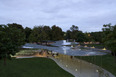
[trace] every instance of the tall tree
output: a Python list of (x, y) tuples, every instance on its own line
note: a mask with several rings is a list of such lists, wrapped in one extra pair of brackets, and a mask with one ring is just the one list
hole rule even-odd
[(15, 55), (15, 53), (19, 51), (20, 46), (24, 44), (25, 42), (24, 43), (25, 39), (25, 35), (24, 32), (23, 34), (21, 30), (13, 27), (10, 27), (6, 25), (7, 26), (3, 25), (0, 25), (1, 26), (0, 29), (0, 39), (1, 37), (0, 42), (0, 58), (3, 59), (4, 59), (4, 64), (6, 64), (6, 58), (10, 58), (12, 56), (10, 55)]
[(32, 31), (32, 33), (31, 33), (29, 38), (31, 42), (43, 42), (41, 41), (50, 39), (49, 34), (48, 35), (49, 31), (48, 29), (50, 28), (46, 26), (45, 27), (43, 26), (35, 26)]
[(102, 43), (103, 33), (104, 32), (102, 32), (98, 31), (100, 32), (94, 32), (88, 33), (91, 35), (89, 36), (91, 41), (95, 42), (99, 42)]
[(45, 36), (46, 40), (51, 40), (52, 38), (52, 31), (50, 27), (48, 26), (43, 26), (43, 31), (45, 32), (46, 38)]
[(78, 26), (72, 25), (71, 29), (70, 27), (71, 33), (71, 37), (73, 40), (77, 40), (78, 38), (78, 32), (79, 34)]
[(31, 28), (27, 27), (24, 29), (24, 30), (26, 37), (26, 42), (29, 42), (29, 37), (32, 31)]
[(22, 25), (15, 23), (11, 23), (13, 24), (8, 24), (7, 23), (8, 27), (13, 28), (21, 29), (23, 32), (24, 28), (23, 29)]
[(39, 42), (40, 35), (39, 35), (42, 31), (41, 32), (41, 27), (39, 27), (35, 26), (32, 31), (29, 37), (29, 41), (32, 42)]
[(62, 40), (64, 35), (63, 36), (63, 32), (61, 28), (55, 25), (53, 25), (52, 28), (52, 40)]
[(78, 26), (72, 25), (73, 26), (69, 29), (72, 31), (77, 31), (78, 30)]
[(85, 34), (81, 31), (79, 31), (78, 26), (72, 25), (72, 28), (71, 26), (70, 30), (67, 31), (66, 35), (67, 39), (71, 39), (75, 40), (79, 42), (84, 42), (86, 39)]
[(103, 42), (104, 42), (107, 47), (108, 48), (112, 51), (112, 55), (115, 55), (116, 57), (116, 25), (112, 26), (111, 24), (106, 24), (102, 26), (105, 28), (102, 29), (104, 34)]

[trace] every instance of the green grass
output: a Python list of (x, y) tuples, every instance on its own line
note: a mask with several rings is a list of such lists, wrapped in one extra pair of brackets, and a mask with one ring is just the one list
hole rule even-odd
[(21, 59), (17, 59), (13, 58), (12, 60), (7, 60), (7, 65), (5, 66), (3, 65), (3, 61), (0, 61), (0, 77), (75, 77), (73, 76), (72, 75), (61, 68), (52, 60), (47, 58), (33, 58)]
[(98, 56), (83, 56), (81, 57), (77, 56), (75, 57), (89, 62), (97, 65), (107, 70), (112, 73), (112, 74), (116, 76), (116, 58), (115, 57), (110, 55), (109, 53), (108, 55)]

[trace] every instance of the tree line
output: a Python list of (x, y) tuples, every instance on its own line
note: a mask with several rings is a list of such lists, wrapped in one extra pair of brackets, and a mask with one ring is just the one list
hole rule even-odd
[[(27, 39), (26, 37), (27, 41), (25, 42), (40, 42), (44, 40), (55, 40), (53, 41), (59, 40), (63, 40), (63, 35), (64, 37), (62, 29), (59, 27), (55, 25), (52, 26), (52, 27), (41, 25), (43, 26), (39, 25), (41, 26), (36, 26), (32, 29), (26, 27), (25, 30), (25, 31), (27, 34), (26, 33)], [(30, 34), (27, 33), (31, 32), (30, 33)]]
[(0, 59), (4, 58), (2, 59), (6, 60), (4, 59), (9, 58), (12, 56), (10, 55), (15, 55), (16, 51), (17, 53), (19, 49), (21, 45), (22, 45), (29, 42), (30, 43), (37, 42), (35, 43), (42, 42), (44, 40), (54, 40), (52, 41), (67, 39), (71, 39), (76, 41), (79, 42), (83, 43), (84, 42), (97, 42), (104, 43), (107, 47), (108, 48), (109, 48), (115, 56), (116, 52), (116, 25), (107, 24), (103, 25), (102, 31), (100, 32), (94, 32), (84, 33), (80, 30), (79, 30), (78, 26), (72, 25), (69, 30), (68, 30), (65, 32), (59, 27), (55, 25), (54, 25), (51, 27), (44, 25), (36, 26), (32, 29), (28, 27), (24, 28), (23, 27), (22, 25), (14, 23), (10, 24), (4, 25), (0, 25)]
[[(40, 42), (44, 40), (47, 40), (45, 41), (49, 40), (58, 41), (56, 40), (70, 39), (75, 40), (77, 42), (92, 42), (90, 41), (94, 42), (98, 42), (102, 43), (103, 41), (102, 42), (103, 35), (103, 31), (99, 32), (94, 32), (84, 33), (80, 30), (79, 30), (78, 26), (72, 25), (69, 30), (68, 30), (65, 32), (59, 27), (55, 25), (52, 26), (52, 27), (44, 25), (36, 26), (35, 25), (33, 29), (32, 27), (32, 29), (28, 27), (24, 28), (23, 27), (22, 25), (14, 23), (10, 24), (4, 25), (5, 26), (13, 28), (15, 28), (22, 31), (22, 32), (20, 33), (25, 35), (25, 42), (29, 43), (32, 42), (30, 43), (36, 42)], [(4, 26), (2, 25), (0, 25), (0, 26)]]

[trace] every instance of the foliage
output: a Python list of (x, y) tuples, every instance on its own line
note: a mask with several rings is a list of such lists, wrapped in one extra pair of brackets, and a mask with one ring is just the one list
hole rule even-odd
[(72, 25), (72, 27), (70, 27), (70, 30), (73, 31), (78, 31), (78, 26)]
[(67, 30), (66, 35), (66, 39), (71, 39), (75, 40), (79, 42), (83, 42), (86, 41), (86, 37), (84, 33), (81, 31), (79, 31), (78, 26), (72, 25), (73, 26), (69, 29), (71, 30)]
[(95, 42), (99, 42), (102, 43), (103, 33), (104, 32), (99, 32), (101, 31), (97, 32), (92, 32), (88, 34), (90, 34), (89, 39), (89, 41)]
[(31, 42), (41, 42), (43, 40), (48, 40), (48, 38), (50, 38), (48, 34), (47, 35), (46, 25), (45, 27), (43, 26), (35, 26), (32, 31), (32, 33), (31, 33), (29, 38)]
[(61, 28), (57, 26), (55, 26), (55, 25), (50, 28), (51, 27), (47, 26), (41, 25), (43, 26), (35, 26), (32, 31), (29, 38), (30, 42), (40, 42), (46, 40), (62, 40), (63, 38), (63, 33)]
[(24, 41), (29, 42), (29, 37), (32, 31), (32, 29), (28, 27), (27, 26), (24, 30), (26, 36), (26, 40)]
[(49, 26), (45, 26), (44, 25), (43, 30), (47, 35), (46, 36), (46, 40), (51, 40), (52, 38), (52, 31), (50, 27)]
[(61, 28), (55, 25), (53, 25), (52, 28), (52, 40), (62, 40), (63, 38), (63, 33)]
[(71, 39), (71, 31), (69, 30), (67, 30), (66, 34), (66, 38), (64, 39)]
[(41, 27), (37, 27), (35, 26), (32, 31), (29, 37), (29, 41), (32, 42), (39, 42), (40, 36), (39, 34), (41, 33)]
[(112, 54), (116, 56), (116, 25), (112, 26), (110, 25), (112, 24), (106, 24), (102, 26), (105, 28), (102, 29), (104, 34), (103, 43), (104, 41), (104, 43), (107, 47), (108, 48), (112, 51)]
[(9, 58), (12, 56), (10, 55), (15, 55), (16, 52), (18, 52), (20, 46), (24, 44), (25, 39), (25, 35), (22, 31), (21, 29), (14, 27), (10, 27), (7, 25), (0, 25), (0, 39), (1, 37), (0, 42), (0, 56), (1, 60), (2, 58), (6, 59), (4, 58)]
[(7, 24), (9, 28), (15, 28), (19, 29), (23, 31), (24, 29), (22, 26), (22, 25), (15, 23), (11, 23), (13, 24)]

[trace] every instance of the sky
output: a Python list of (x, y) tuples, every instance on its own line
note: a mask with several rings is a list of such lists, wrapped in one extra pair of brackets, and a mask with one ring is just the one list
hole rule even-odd
[(13, 23), (21, 24), (24, 28), (27, 27), (33, 28), (34, 26), (45, 25), (52, 27), (50, 26), (56, 25), (62, 28), (63, 31), (69, 30), (71, 26), (74, 25), (78, 26), (80, 31), (86, 32), (90, 32), (101, 31), (103, 24), (113, 23), (111, 24), (114, 25), (116, 24), (116, 0), (0, 0), (0, 24), (4, 24)]

